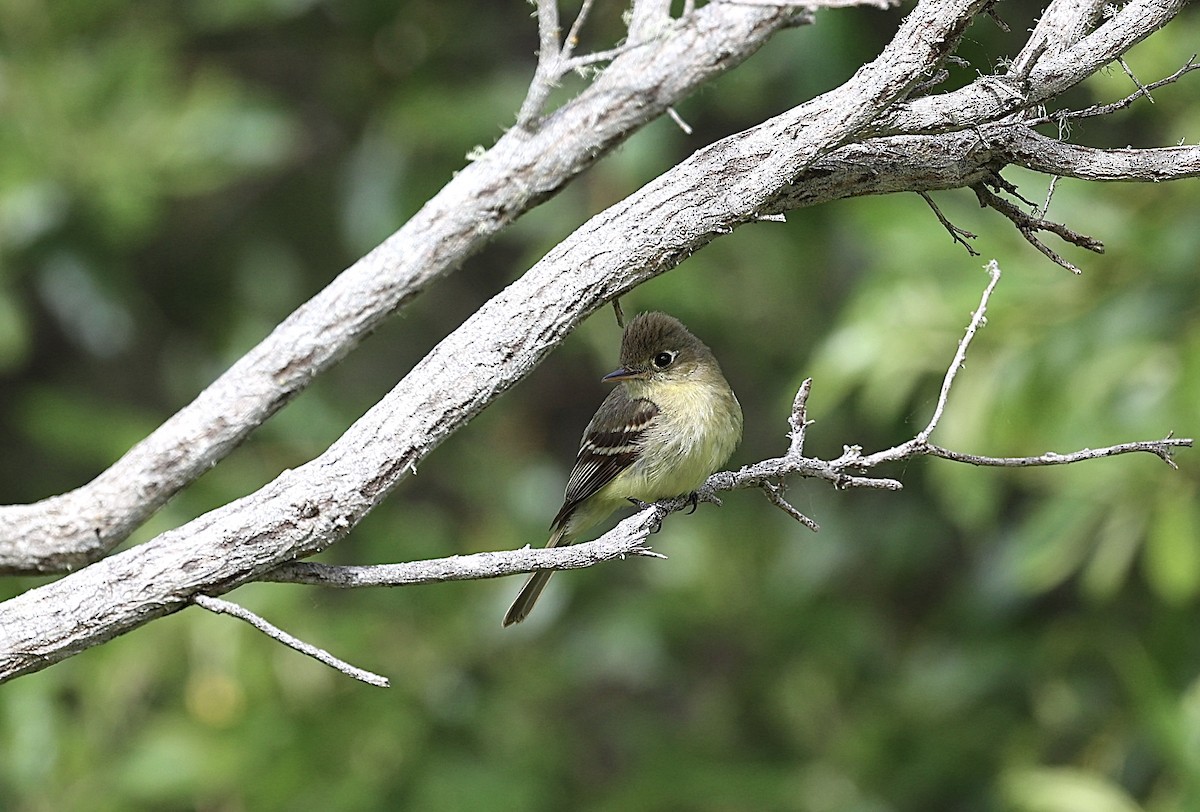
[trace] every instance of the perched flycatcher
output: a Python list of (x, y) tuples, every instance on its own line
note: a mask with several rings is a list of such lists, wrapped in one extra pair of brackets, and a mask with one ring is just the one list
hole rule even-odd
[[(602, 380), (617, 383), (587, 426), (565, 492), (564, 503), (552, 522), (548, 547), (574, 543), (580, 535), (632, 499), (649, 502), (693, 492), (727, 460), (742, 437), (742, 410), (710, 349), (686, 329), (676, 318), (652, 311), (635, 317), (624, 330), (620, 353), (620, 367)], [(504, 617), (504, 626), (519, 622), (527, 616), (553, 572), (541, 569), (533, 573)]]

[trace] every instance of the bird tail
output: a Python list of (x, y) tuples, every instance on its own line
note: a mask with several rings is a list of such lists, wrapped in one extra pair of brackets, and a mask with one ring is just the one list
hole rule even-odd
[[(503, 626), (507, 627), (522, 621), (527, 617), (551, 576), (554, 570), (536, 570), (531, 575), (508, 610), (503, 621)], [(563, 543), (565, 534), (564, 528), (560, 526), (552, 535), (546, 546), (553, 547)]]
[(527, 617), (554, 571), (550, 570), (536, 570), (530, 577), (508, 610), (503, 621), (503, 626), (507, 627), (523, 620)]

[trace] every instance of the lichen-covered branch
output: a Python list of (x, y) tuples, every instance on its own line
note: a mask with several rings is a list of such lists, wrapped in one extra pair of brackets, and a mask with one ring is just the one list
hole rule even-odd
[[(881, 55), (838, 88), (752, 128), (711, 145), (587, 222), (441, 342), (386, 396), (320, 457), (279, 477), (260, 490), (145, 543), (0, 604), (0, 681), (36, 670), (189, 604), (196, 594), (217, 595), (323, 549), (342, 538), (433, 449), (524, 376), (588, 314), (641, 283), (676, 266), (687, 255), (738, 226), (794, 208), (855, 195), (968, 187), (995, 175), (1005, 163), (1064, 160), (1049, 154), (1054, 143), (1009, 117), (1014, 108), (1003, 105), (982, 108), (976, 120), (953, 93), (904, 101), (951, 53), (984, 0), (922, 0)], [(710, 479), (711, 490), (778, 484), (779, 475), (817, 476), (840, 487), (900, 488), (896, 480), (867, 474), (877, 464), (932, 453), (930, 443), (914, 441), (868, 456), (851, 446), (835, 461), (812, 460), (798, 453), (765, 462)], [(1063, 52), (1077, 61), (1103, 65), (1114, 43), (1139, 41), (1168, 19), (1176, 6), (1136, 2)], [(1129, 157), (1133, 180), (1191, 177), (1199, 148), (1177, 148), (1185, 168), (1163, 165), (1161, 149)], [(914, 108), (930, 120), (945, 119), (947, 132), (870, 138), (870, 133), (894, 131), (897, 121), (911, 121)], [(1051, 56), (1048, 45), (1023, 82), (1038, 83)], [(793, 415), (793, 448), (803, 445), (803, 398), (797, 398), (801, 413)], [(1025, 92), (1025, 99), (1051, 97), (1056, 83)], [(1124, 25), (1148, 27), (1122, 33), (1107, 27), (1119, 17)], [(540, 127), (553, 129), (562, 110), (547, 116)], [(732, 5), (712, 3), (688, 16)], [(639, 47), (619, 59), (643, 58)], [(994, 76), (977, 81), (991, 88)]]
[[(706, 82), (743, 62), (781, 28), (812, 20), (807, 10), (779, 7), (747, 7), (712, 2), (658, 36), (615, 56), (602, 74), (579, 95), (536, 123), (512, 129), (465, 167), (406, 224), (305, 303), (198, 396), (93, 481), (73, 491), (32, 504), (0, 506), (0, 573), (72, 571), (102, 556), (127, 537), (173, 495), (208, 470), (321, 373), (336, 363), (384, 320), (462, 262), (515, 219), (556, 192), (626, 138)], [(542, 83), (550, 65), (534, 79)]]
[(283, 564), (315, 553), (338, 541), (428, 453), (527, 373), (588, 314), (614, 297), (675, 265), (690, 252), (760, 213), (781, 187), (805, 167), (852, 138), (952, 50), (985, 0), (925, 0), (908, 16), (882, 54), (841, 87), (743, 134), (718, 142), (589, 221), (442, 341), (387, 395), (317, 459), (283, 474), (260, 490), (142, 544), (0, 604), (0, 680), (33, 671), (187, 605), (194, 593), (219, 594)]
[[(748, 465), (736, 472), (720, 472), (710, 477), (701, 490), (706, 501), (714, 501), (718, 492), (757, 487), (762, 490), (770, 503), (815, 532), (820, 530), (818, 524), (786, 501), (783, 495), (788, 477), (822, 478), (838, 488), (877, 487), (899, 490), (902, 486), (895, 480), (862, 475), (877, 466), (928, 456), (981, 466), (1022, 467), (1061, 465), (1131, 453), (1153, 453), (1175, 468), (1171, 454), (1178, 447), (1192, 447), (1193, 439), (1167, 437), (1162, 440), (1134, 442), (1064, 454), (1049, 452), (1040, 455), (1014, 458), (981, 456), (951, 451), (928, 442), (946, 409), (951, 389), (964, 364), (971, 342), (985, 322), (987, 306), (1002, 274), (994, 259), (987, 267), (990, 279), (945, 374), (933, 413), (925, 427), (910, 441), (866, 456), (858, 446), (848, 446), (840, 458), (827, 461), (803, 456), (803, 447), (808, 421), (806, 404), (813, 382), (807, 378), (798, 390), (789, 420), (789, 448), (783, 456)], [(687, 497), (651, 504), (593, 542), (567, 547), (494, 552), (394, 564), (343, 566), (294, 561), (264, 575), (261, 580), (339, 587), (402, 586), (457, 580), (491, 578), (543, 569), (575, 569), (630, 555), (651, 555), (644, 543), (668, 514), (693, 504)]]

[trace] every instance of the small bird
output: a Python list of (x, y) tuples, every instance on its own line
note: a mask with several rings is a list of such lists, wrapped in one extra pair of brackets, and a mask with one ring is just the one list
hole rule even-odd
[[(552, 523), (548, 547), (574, 543), (580, 535), (632, 499), (647, 502), (692, 493), (729, 458), (741, 438), (743, 419), (741, 408), (710, 349), (675, 318), (657, 311), (637, 315), (623, 331), (619, 368), (602, 379), (616, 384), (587, 426), (565, 492), (564, 502)], [(537, 570), (531, 576), (504, 617), (504, 627), (525, 620), (551, 575), (551, 570)]]

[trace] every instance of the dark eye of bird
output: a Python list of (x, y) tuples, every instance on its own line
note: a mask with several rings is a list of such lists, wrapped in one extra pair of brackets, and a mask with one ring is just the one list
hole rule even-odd
[(660, 369), (664, 369), (672, 363), (675, 357), (675, 353), (665, 351), (657, 354), (653, 359), (654, 366)]

